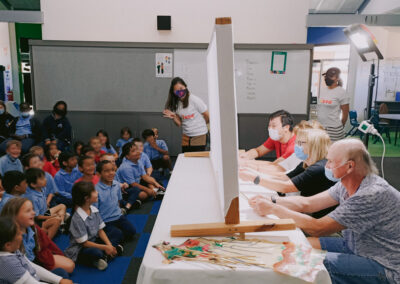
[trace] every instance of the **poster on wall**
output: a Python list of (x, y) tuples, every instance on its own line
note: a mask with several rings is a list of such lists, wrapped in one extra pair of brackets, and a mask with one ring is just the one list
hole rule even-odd
[(271, 62), (270, 73), (275, 74), (285, 74), (286, 70), (286, 64), (287, 56), (287, 52), (275, 51), (272, 52)]
[(165, 78), (172, 78), (172, 53), (156, 53), (155, 56), (155, 67), (156, 77)]

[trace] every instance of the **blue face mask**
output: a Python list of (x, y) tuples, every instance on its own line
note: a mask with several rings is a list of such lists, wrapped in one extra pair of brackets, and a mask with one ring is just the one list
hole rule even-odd
[(30, 116), (30, 113), (28, 112), (22, 112), (21, 115), (23, 118), (26, 118)]
[(6, 111), (4, 109), (0, 109), (0, 115), (1, 115)]
[[(344, 177), (347, 175), (347, 174), (341, 177), (342, 178), (337, 178), (333, 176), (333, 172), (332, 170), (334, 169), (329, 169), (325, 167), (325, 174), (326, 178), (334, 182), (338, 182), (339, 181)], [(335, 169), (340, 167), (344, 165), (345, 165), (345, 163), (339, 166), (334, 168)]]
[(303, 161), (304, 161), (308, 158), (308, 154), (305, 154), (302, 146), (298, 146), (296, 143), (294, 151), (297, 158)]

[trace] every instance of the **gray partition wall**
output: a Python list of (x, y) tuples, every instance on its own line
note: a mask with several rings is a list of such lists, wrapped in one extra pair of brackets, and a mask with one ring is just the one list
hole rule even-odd
[[(68, 116), (73, 127), (74, 140), (81, 140), (85, 142), (100, 129), (107, 130), (114, 145), (119, 136), (120, 129), (125, 126), (130, 126), (134, 137), (140, 137), (143, 130), (147, 128), (157, 127), (160, 131), (160, 138), (166, 140), (170, 149), (170, 154), (174, 156), (180, 153), (181, 129), (175, 126), (171, 120), (162, 117), (162, 113), (169, 89), (171, 78), (155, 78), (155, 53), (174, 53), (174, 50), (207, 49), (207, 44), (140, 43), (79, 42), (57, 41), (45, 41), (31, 40), (32, 79), (33, 101), (36, 113), (39, 118), (43, 118), (50, 113), (54, 103), (58, 100), (64, 100), (68, 103), (69, 111)], [(239, 146), (242, 150), (260, 145), (267, 138), (266, 122), (267, 114), (241, 113), (238, 116)], [(308, 109), (306, 113), (295, 114), (295, 120), (306, 119), (308, 115)], [(263, 47), (240, 45), (240, 49), (250, 49), (258, 50)], [(312, 51), (312, 47), (305, 45), (297, 45), (301, 48)], [(309, 72), (311, 76), (311, 63)]]

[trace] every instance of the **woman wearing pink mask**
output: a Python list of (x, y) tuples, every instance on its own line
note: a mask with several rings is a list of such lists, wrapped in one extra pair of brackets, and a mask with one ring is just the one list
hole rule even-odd
[(205, 151), (206, 145), (206, 136), (208, 132), (207, 123), (209, 123), (209, 115), (206, 104), (198, 97), (190, 93), (184, 80), (178, 77), (177, 77), (172, 80), (171, 85), (169, 90), (169, 94), (164, 111), (163, 110), (164, 117), (172, 119), (175, 124), (179, 127), (182, 126), (182, 152)]

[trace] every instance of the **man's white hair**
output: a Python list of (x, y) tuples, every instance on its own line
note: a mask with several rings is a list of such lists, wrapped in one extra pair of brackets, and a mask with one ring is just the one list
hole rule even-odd
[(380, 174), (375, 164), (365, 146), (360, 139), (352, 138), (344, 139), (334, 142), (331, 147), (333, 149), (341, 149), (338, 152), (343, 162), (350, 160), (355, 162), (355, 169), (359, 174), (363, 175), (376, 174)]

